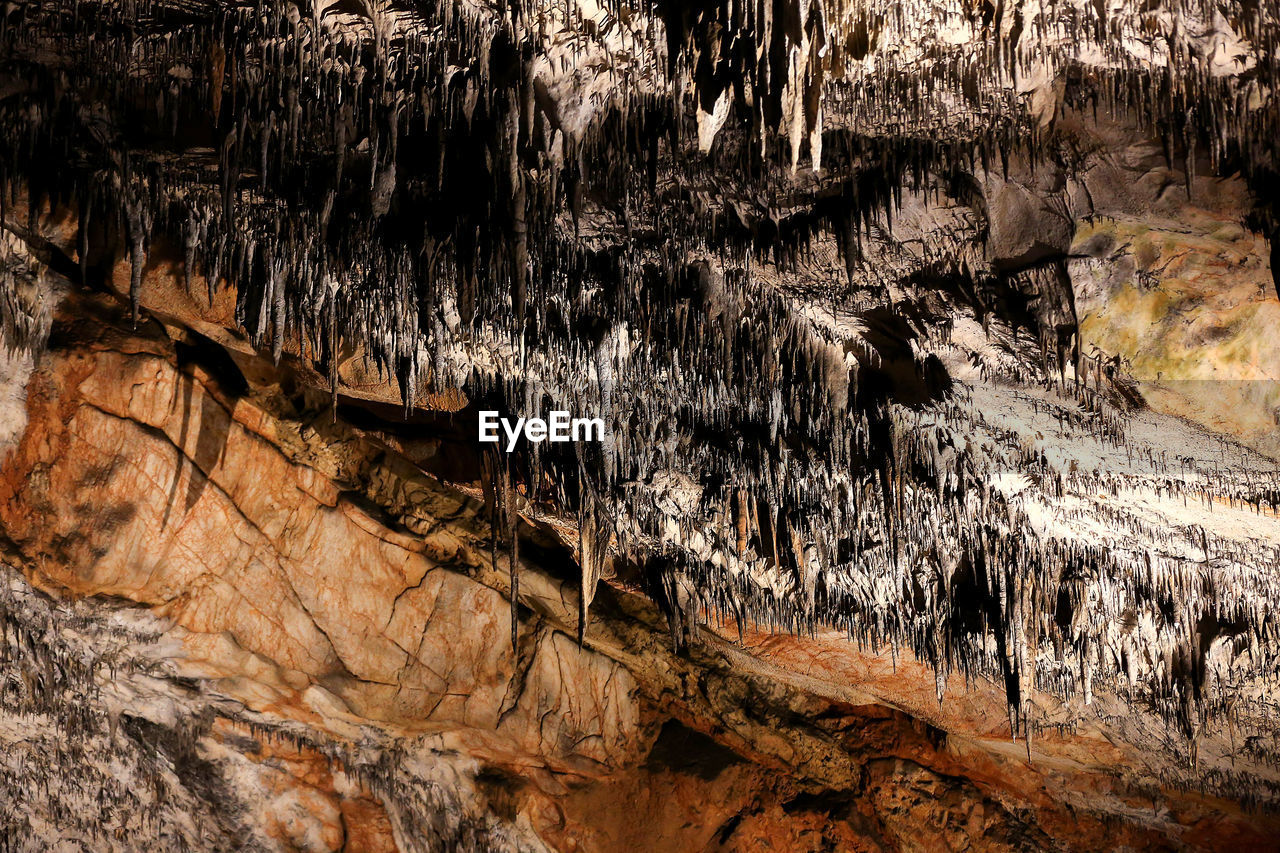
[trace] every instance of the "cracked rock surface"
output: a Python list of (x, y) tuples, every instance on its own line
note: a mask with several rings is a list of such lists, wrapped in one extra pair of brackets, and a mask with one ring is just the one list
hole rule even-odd
[[(1279, 836), (1280, 490), (1276, 147), (1280, 134), (1280, 13), (1273, 2), (1009, 0), (993, 4), (810, 0), (673, 3), (217, 0), (41, 0), (0, 9), (0, 739), (0, 832), (14, 849), (558, 850), (1265, 849)], [(560, 409), (603, 418), (603, 442), (496, 450), (475, 441), (479, 410), (529, 417)]]

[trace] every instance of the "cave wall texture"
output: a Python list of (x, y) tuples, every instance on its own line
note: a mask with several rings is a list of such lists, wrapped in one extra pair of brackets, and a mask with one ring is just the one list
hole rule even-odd
[[(1275, 0), (507, 0), (12, 0), (0, 15), (0, 850), (583, 851), (1280, 849), (1280, 175), (1280, 7)], [(527, 417), (562, 410), (606, 421), (604, 441), (498, 448), (475, 440), (480, 410)]]

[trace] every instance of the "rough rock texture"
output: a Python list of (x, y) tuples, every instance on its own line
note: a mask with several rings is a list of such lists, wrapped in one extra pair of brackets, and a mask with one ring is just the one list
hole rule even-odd
[(1243, 226), (1240, 211), (1248, 205), (1248, 192), (1238, 177), (1197, 176), (1191, 196), (1182, 191), (1183, 176), (1168, 167), (1157, 145), (1113, 127), (1098, 132), (1096, 144), (1107, 150), (1081, 182), (1092, 214), (1075, 235), (1070, 265), (1085, 346), (1105, 357), (1120, 357), (1147, 401), (1155, 408), (1185, 417), (1218, 433), (1230, 435), (1275, 458), (1280, 451), (1276, 430), (1280, 404), (1280, 362), (1269, 340), (1280, 316), (1267, 239)]
[[(10, 846), (349, 849), (981, 849), (1265, 846), (1277, 836), (1280, 517), (1269, 283), (1277, 274), (1280, 15), (1270, 2), (717, 2), (637, 4), (234, 0), (10, 3), (0, 14), (0, 513), (5, 562), (3, 825)], [(497, 451), (474, 442), (477, 410), (532, 416), (557, 407), (603, 418), (603, 442)]]
[[(1109, 697), (1074, 712), (1026, 746), (1009, 742), (1002, 690), (984, 680), (949, 687), (945, 705), (934, 697), (933, 676), (908, 656), (868, 655), (837, 634), (798, 638), (707, 630), (677, 657), (660, 613), (625, 587), (604, 589), (584, 649), (576, 645), (576, 596), (565, 570), (572, 557), (545, 532), (527, 529), (518, 660), (505, 640), (507, 575), (490, 564), (482, 504), (422, 472), (374, 432), (331, 421), (324, 396), (254, 357), (230, 356), (183, 329), (151, 323), (135, 334), (112, 302), (78, 297), (65, 305), (27, 394), (30, 423), (0, 472), (0, 520), (12, 544), (11, 558), (44, 590), (93, 598), (77, 605), (53, 603), (10, 574), (8, 661), (62, 672), (59, 685), (9, 689), (7, 737), (29, 743), (34, 734), (92, 754), (107, 737), (134, 770), (76, 779), (80, 787), (10, 801), (10, 830), (43, 839), (80, 837), (92, 849), (140, 831), (166, 844), (214, 847), (220, 833), (256, 849), (434, 849), (441, 843), (490, 848), (618, 849), (1021, 849), (1087, 841), (1088, 847), (1262, 843), (1276, 823), (1188, 789), (1152, 787), (1159, 724), (1149, 712)], [(65, 763), (24, 751), (10, 778), (45, 778), (66, 786)], [(1271, 774), (1247, 762), (1239, 744), (1231, 749), (1260, 797)], [(95, 798), (100, 807), (63, 826), (69, 806)]]

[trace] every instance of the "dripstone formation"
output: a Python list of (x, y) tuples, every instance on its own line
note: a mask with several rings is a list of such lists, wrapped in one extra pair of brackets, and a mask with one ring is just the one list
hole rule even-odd
[[(0, 9), (0, 327), (14, 427), (0, 430), (0, 542), (15, 571), (1, 605), (4, 721), (43, 716), (62, 736), (100, 751), (120, 742), (119, 711), (147, 691), (102, 699), (104, 636), (146, 658), (156, 637), (177, 630), (201, 672), (158, 679), (189, 696), (126, 730), (128, 778), (152, 778), (145, 797), (104, 776), (99, 792), (124, 815), (168, 800), (160, 841), (195, 850), (216, 837), (290, 849), (359, 849), (352, 826), (377, 827), (395, 848), (623, 849), (659, 838), (622, 838), (569, 793), (637, 771), (728, 785), (725, 766), (786, 767), (787, 782), (707, 827), (698, 849), (751, 849), (766, 837), (788, 849), (910, 849), (914, 831), (948, 821), (911, 811), (926, 783), (886, 760), (900, 744), (970, 820), (937, 844), (980, 849), (1265, 842), (1279, 809), (1280, 466), (1221, 414), (1190, 424), (1161, 412), (1164, 379), (1135, 373), (1142, 352), (1103, 351), (1083, 330), (1109, 324), (1120, 294), (1247, 275), (1253, 306), (1280, 293), (1280, 11), (1273, 0), (731, 1), (727, 2), (39, 0)], [(313, 529), (286, 497), (262, 502), (229, 459), (279, 457), (317, 512), (432, 563), (371, 609), (285, 584), (308, 628), (229, 612), (260, 607), (214, 556), (192, 584), (235, 587), (244, 605), (202, 605), (175, 572), (216, 499), (253, 521), (245, 584), (263, 564), (290, 566)], [(505, 602), (491, 678), (511, 680), (493, 713), (448, 709), (491, 677), (421, 652), (436, 606), (404, 623), (398, 603), (437, 571), (450, 571)], [(243, 804), (220, 824), (216, 803), (249, 803), (238, 737), (283, 736), (327, 774), (346, 834), (279, 828)], [(478, 445), (478, 411), (533, 418), (560, 410), (606, 422), (602, 443)], [(22, 799), (0, 795), (9, 846), (37, 850), (87, 793), (44, 789), (47, 823), (23, 817)], [(551, 653), (595, 675), (583, 699), (562, 663), (553, 688), (557, 741), (524, 705), (528, 681)], [(109, 433), (118, 458), (174, 455), (118, 495), (118, 466), (68, 462), (50, 448), (103, 447)], [(103, 628), (121, 602), (86, 617), (59, 597), (117, 597), (156, 611), (157, 625)], [(74, 490), (122, 496), (131, 509), (88, 534), (67, 519), (102, 519)], [(853, 738), (850, 708), (881, 708), (907, 735)], [(662, 763), (675, 726), (696, 740), (700, 775)], [(404, 669), (357, 664), (378, 632), (391, 636)], [(1121, 744), (1104, 772), (1070, 751), (1093, 736)], [(1003, 768), (1027, 765), (1048, 780), (1030, 795)], [(71, 682), (96, 685), (81, 716), (67, 716)], [(346, 639), (321, 610), (369, 615)], [(1232, 256), (1209, 274), (1169, 266), (1209, 257)], [(223, 633), (237, 651), (213, 653), (195, 637)], [(1197, 318), (1152, 315), (1153, 336)], [(1280, 379), (1242, 371), (1243, 354), (1216, 378)], [(511, 782), (530, 763), (546, 762), (538, 782)], [(60, 752), (49, 778), (86, 759)], [(447, 740), (454, 729), (485, 731), (482, 742)], [(407, 687), (416, 664), (432, 671), (426, 687)], [(0, 766), (21, 787), (22, 764)]]

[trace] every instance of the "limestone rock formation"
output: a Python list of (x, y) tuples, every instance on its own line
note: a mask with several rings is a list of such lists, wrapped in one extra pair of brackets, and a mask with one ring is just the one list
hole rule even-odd
[[(425, 0), (27, 0), (0, 9), (0, 835), (11, 850), (787, 850), (1266, 849), (1280, 837), (1280, 624), (1280, 363), (1276, 359), (1280, 12), (1270, 0), (945, 3), (820, 0), (649, 2)], [(603, 442), (486, 444), (476, 441), (480, 410), (527, 418), (564, 410), (604, 421)]]

